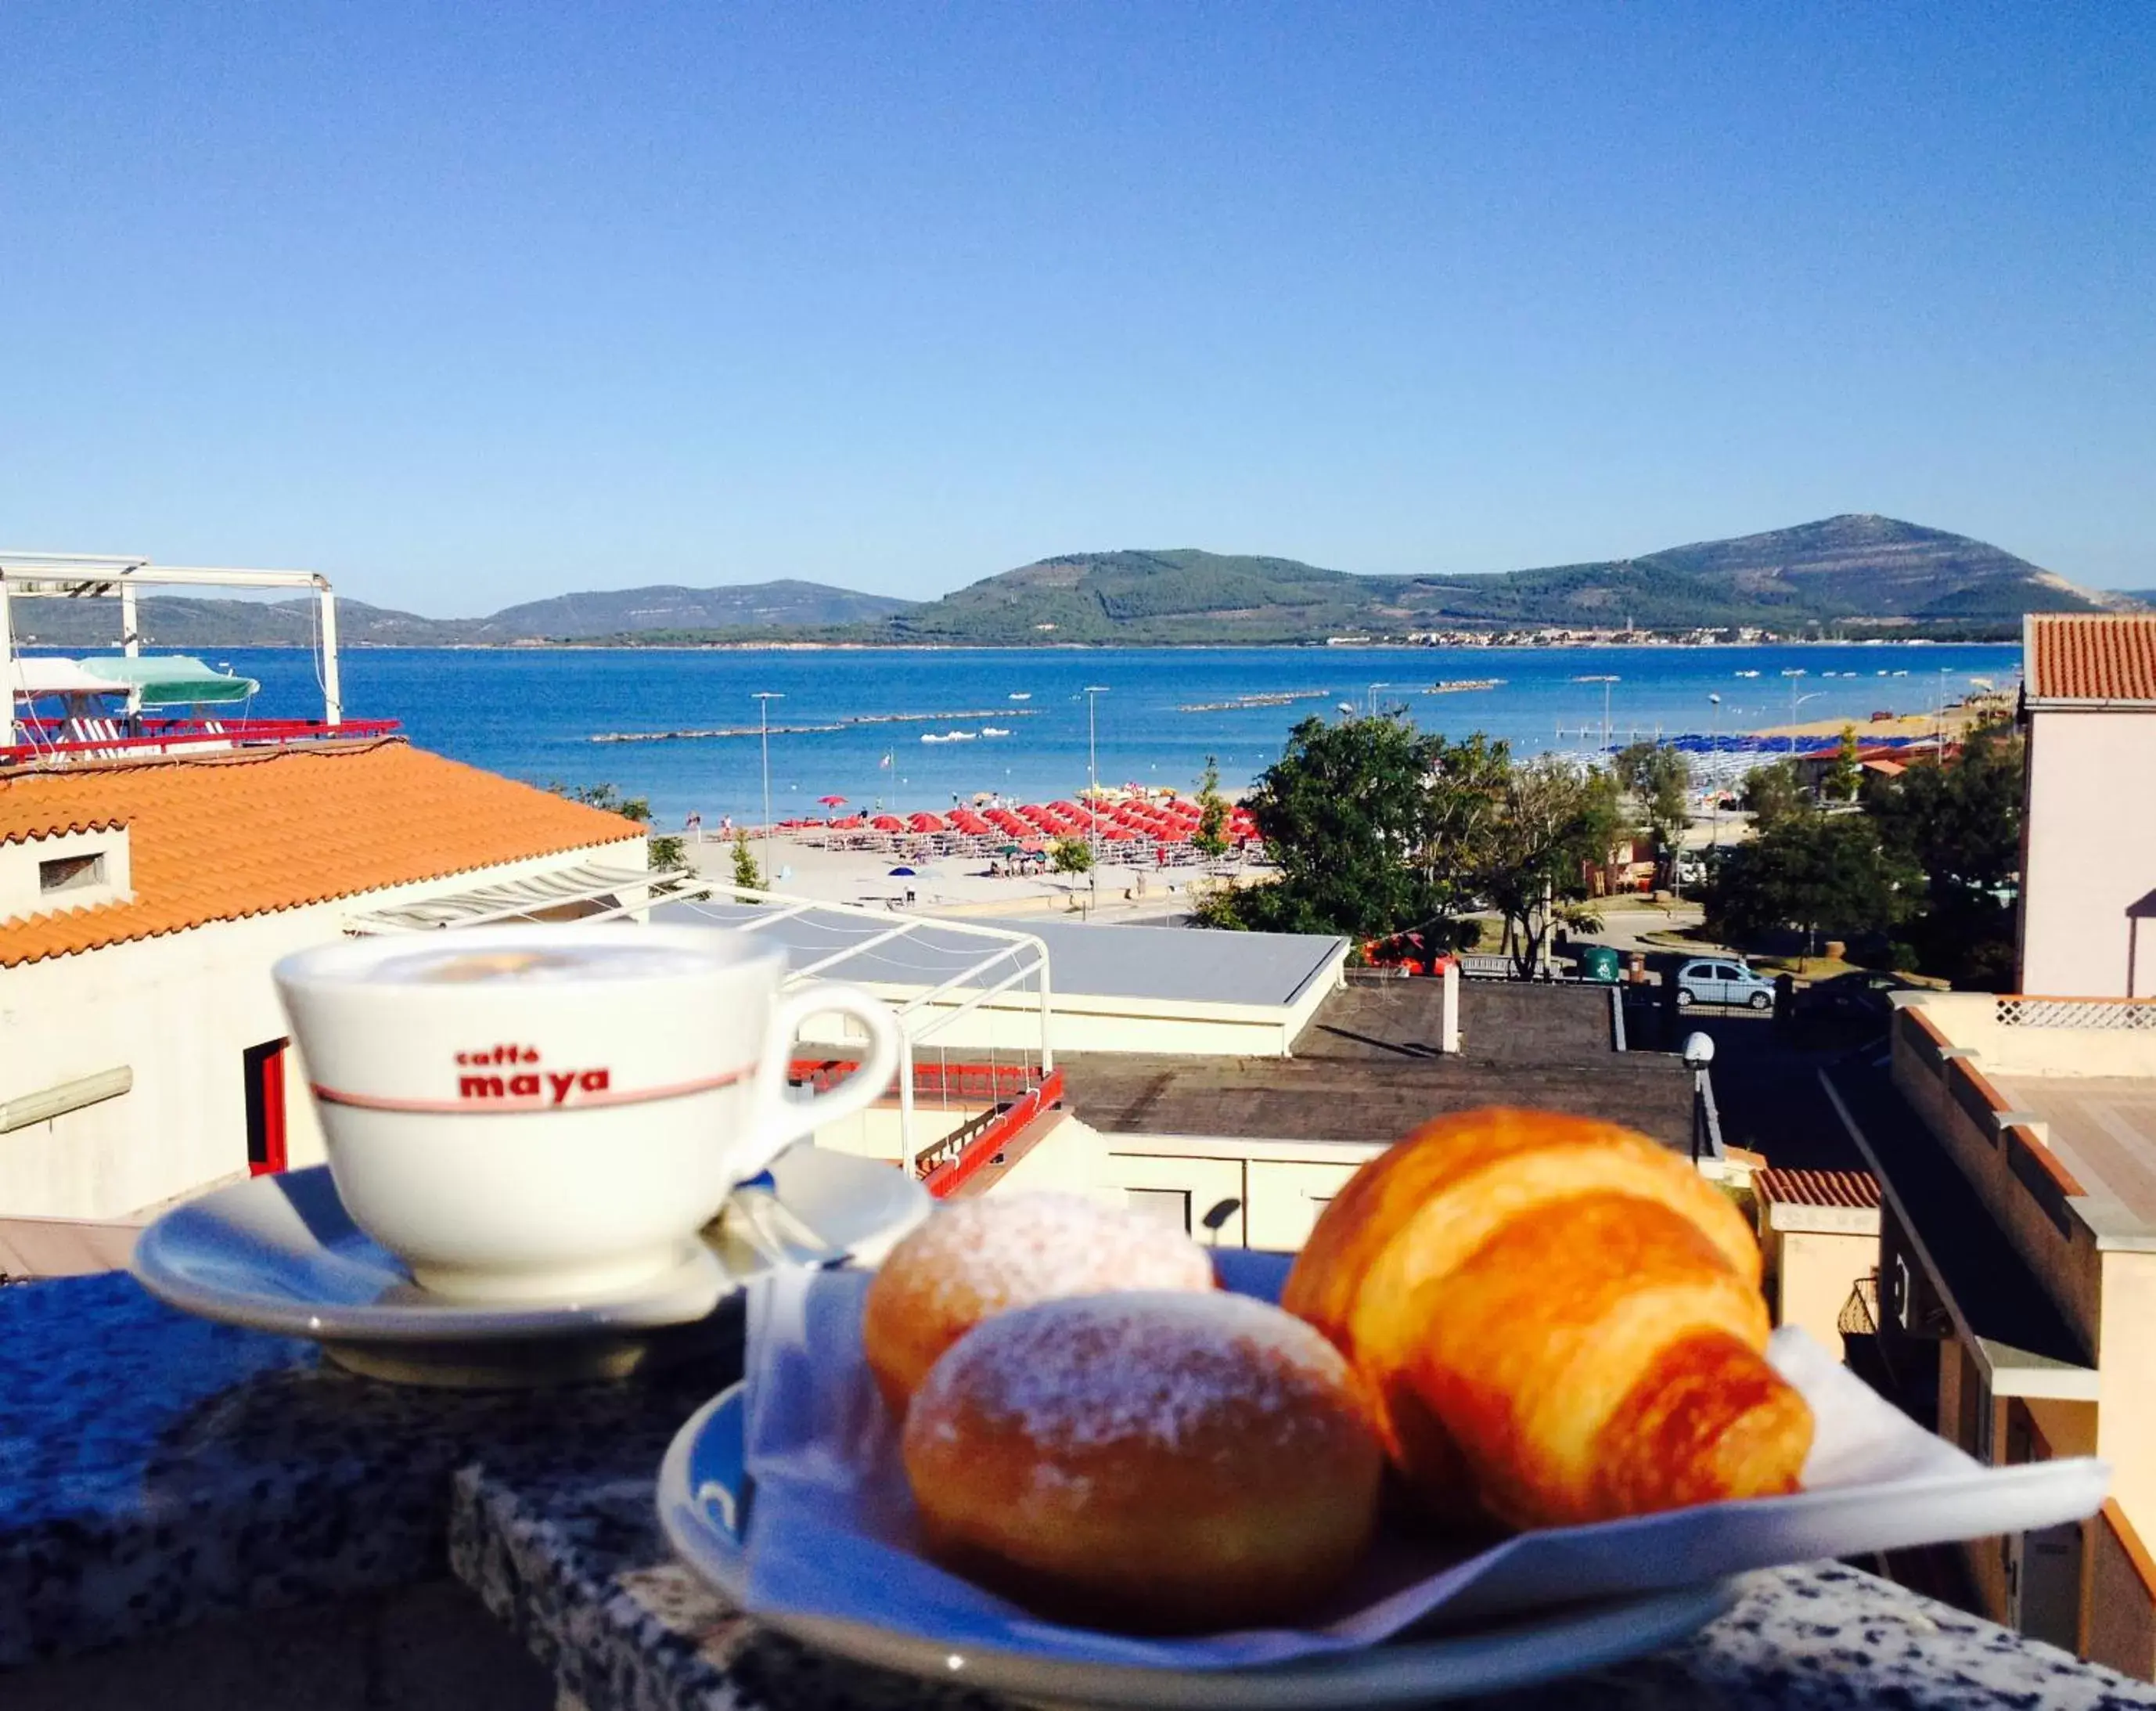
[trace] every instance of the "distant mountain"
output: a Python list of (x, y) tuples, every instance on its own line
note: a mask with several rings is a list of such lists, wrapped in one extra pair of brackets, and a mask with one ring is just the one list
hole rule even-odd
[(1218, 555), (1194, 549), (1061, 555), (993, 577), (885, 621), (880, 630), (891, 639), (986, 643), (1312, 640), (1338, 634), (1394, 635), (1451, 628), (1682, 628), (1756, 625), (1787, 632), (1815, 625), (1966, 626), (2009, 622), (2025, 611), (2092, 609), (2123, 602), (2068, 582), (1986, 542), (1878, 516), (1844, 516), (1767, 533), (1674, 547), (1635, 558), (1474, 576), (1363, 577), (1283, 559)]
[(1011, 645), (1134, 640), (1147, 642), (1231, 640), (1255, 642), (1303, 640), (1368, 622), (1380, 581), (1281, 558), (1220, 555), (1194, 549), (1065, 555), (1003, 573), (887, 620), (882, 628), (894, 640)]
[[(275, 602), (146, 595), (138, 604), (138, 624), (146, 641), (154, 647), (193, 650), (224, 647), (310, 645), (318, 611), (312, 599)], [(13, 609), (17, 640), (45, 645), (90, 649), (116, 645), (120, 639), (120, 607), (115, 599), (69, 600), (41, 599), (20, 601)], [(436, 620), (340, 597), (336, 604), (340, 642), (439, 646), (466, 640), (459, 620)]]
[(903, 612), (916, 603), (797, 580), (781, 580), (749, 585), (698, 588), (668, 585), (569, 594), (514, 606), (468, 624), (473, 640), (507, 640), (540, 637), (600, 637), (659, 631), (760, 629), (776, 627), (805, 628), (855, 624)]
[[(1673, 547), (1633, 558), (1477, 575), (1363, 576), (1277, 557), (1218, 554), (1194, 548), (1064, 554), (994, 575), (927, 604), (789, 580), (701, 589), (670, 586), (574, 593), (516, 605), (482, 619), (437, 619), (340, 599), (340, 637), (350, 644), (439, 645), (583, 640), (635, 644), (787, 640), (987, 645), (1308, 643), (1343, 635), (1389, 636), (1445, 629), (1767, 628), (1786, 635), (1818, 629), (1938, 635), (2008, 635), (2025, 611), (2103, 609), (2156, 599), (2089, 591), (1987, 542), (1889, 518), (1852, 514), (1760, 534)], [(154, 645), (192, 649), (308, 644), (315, 617), (312, 600), (269, 603), (150, 596), (141, 602), (141, 626)], [(118, 636), (115, 602), (34, 600), (15, 608), (18, 635), (61, 647), (110, 645)]]
[[(341, 643), (379, 645), (465, 645), (541, 640), (593, 640), (668, 632), (799, 630), (875, 620), (908, 609), (913, 603), (799, 581), (783, 581), (701, 589), (666, 586), (572, 594), (520, 604), (478, 619), (435, 619), (339, 597), (336, 608)], [(155, 646), (186, 649), (311, 645), (317, 615), (313, 599), (269, 602), (148, 595), (139, 602), (138, 619), (146, 639)], [(24, 600), (14, 609), (18, 637), (44, 645), (71, 647), (108, 646), (119, 640), (119, 612), (116, 601)]]

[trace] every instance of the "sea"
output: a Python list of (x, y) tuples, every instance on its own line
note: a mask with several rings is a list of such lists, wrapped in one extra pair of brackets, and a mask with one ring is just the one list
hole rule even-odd
[[(1873, 712), (1918, 713), (2018, 678), (2020, 651), (2011, 645), (1898, 644), (1518, 649), (1381, 648), (827, 650), (347, 649), (340, 655), (346, 716), (397, 718), (414, 743), (534, 784), (611, 785), (649, 801), (659, 825), (761, 820), (765, 783), (759, 710), (767, 709), (770, 802), (775, 818), (824, 816), (827, 796), (856, 809), (937, 809), (987, 791), (1024, 802), (1071, 795), (1088, 782), (1194, 789), (1209, 755), (1226, 789), (1241, 789), (1276, 759), (1298, 720), (1400, 706), (1419, 727), (1457, 738), (1478, 731), (1511, 741), (1516, 753), (1594, 752), (1639, 737), (1716, 735), (1830, 717), (1865, 724)], [(261, 682), (255, 717), (320, 717), (316, 660), (303, 650), (205, 650), (208, 658)], [(1429, 693), (1440, 682), (1485, 686)]]

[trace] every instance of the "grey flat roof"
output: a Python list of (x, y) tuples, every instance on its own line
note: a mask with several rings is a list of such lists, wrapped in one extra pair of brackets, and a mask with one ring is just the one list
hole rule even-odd
[[(1270, 1006), (1287, 1006), (1338, 962), (1348, 941), (1336, 937), (1236, 933), (1158, 927), (1069, 923), (1029, 919), (980, 922), (979, 925), (1034, 935), (1047, 947), (1053, 989), (1075, 996)], [(932, 984), (950, 978), (995, 951), (988, 938), (941, 927), (933, 918), (894, 912), (889, 918), (813, 908), (761, 930), (785, 948), (796, 968), (911, 921), (916, 930), (825, 970), (828, 978), (897, 984)], [(715, 899), (707, 902), (664, 904), (652, 910), (654, 922), (678, 925), (728, 925), (762, 912), (752, 905)]]
[(2092, 1200), (2115, 1201), (2123, 1215), (2110, 1221), (2120, 1235), (2156, 1236), (2156, 1077), (2041, 1076), (1993, 1074), (1989, 1076), (2012, 1107), (2030, 1112), (2048, 1125), (2050, 1148)]

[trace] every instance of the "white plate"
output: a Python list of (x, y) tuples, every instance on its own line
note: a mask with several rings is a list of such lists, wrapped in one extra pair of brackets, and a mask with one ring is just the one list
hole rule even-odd
[[(891, 1629), (792, 1613), (759, 1614), (757, 1619), (803, 1642), (870, 1665), (1045, 1703), (1181, 1711), (1281, 1711), (1409, 1704), (1520, 1688), (1656, 1650), (1687, 1636), (1732, 1606), (1740, 1586), (1734, 1579), (1550, 1610), (1460, 1633), (1401, 1636), (1383, 1644), (1257, 1668), (1183, 1670), (1107, 1665), (923, 1638)], [(746, 1601), (748, 1573), (742, 1537), (753, 1523), (753, 1502), (743, 1503), (743, 1386), (732, 1385), (693, 1416), (673, 1440), (659, 1474), (658, 1506), (663, 1527), (680, 1557), (738, 1605)]]
[[(757, 1617), (863, 1659), (946, 1677), (952, 1656), (978, 1680), (1029, 1695), (1102, 1703), (1201, 1703), (1194, 1680), (1218, 1675), (1250, 1683), (1287, 1672), (1353, 1682), (1342, 1697), (1384, 1691), (1404, 1636), (1445, 1629), (1445, 1672), (1424, 1693), (1484, 1688), (1483, 1667), (1563, 1672), (1597, 1662), (1636, 1626), (1666, 1642), (1670, 1624), (1727, 1577), (1787, 1564), (2034, 1529), (2094, 1513), (2107, 1486), (2107, 1464), (2087, 1457), (1989, 1469), (1916, 1426), (1797, 1331), (1777, 1333), (1768, 1357), (1811, 1405), (1818, 1427), (1799, 1493), (1520, 1534), (1463, 1557), (1437, 1541), (1392, 1538), (1332, 1605), (1281, 1626), (1163, 1641), (1046, 1623), (924, 1559), (897, 1447), (897, 1425), (878, 1396), (859, 1337), (864, 1274), (787, 1269), (769, 1273), (749, 1293), (745, 1382), (753, 1394), (754, 1469), (744, 1505), (737, 1444), (742, 1410), (707, 1412), (679, 1437), (661, 1487), (661, 1517), (681, 1552)], [(1227, 1287), (1276, 1298), (1288, 1260), (1222, 1250), (1215, 1260)], [(1497, 1643), (1496, 1653), (1455, 1652), (1467, 1634)], [(1157, 1698), (1145, 1683), (1164, 1676), (1178, 1683)], [(746, 1546), (727, 1529), (745, 1508)], [(1538, 1637), (1518, 1652), (1522, 1623)], [(1354, 1658), (1375, 1659), (1373, 1681)]]
[[(626, 1356), (648, 1333), (699, 1323), (769, 1263), (736, 1241), (686, 1241), (674, 1270), (634, 1289), (585, 1301), (545, 1305), (447, 1301), (417, 1287), (403, 1262), (357, 1229), (342, 1207), (326, 1165), (250, 1179), (172, 1210), (141, 1233), (130, 1267), (146, 1289), (173, 1307), (216, 1321), (322, 1342), (343, 1363), (381, 1375), (439, 1383), (528, 1382), (571, 1376), (611, 1376), (639, 1362)], [(776, 1196), (803, 1223), (837, 1247), (872, 1260), (925, 1215), (930, 1201), (918, 1184), (890, 1164), (802, 1144), (773, 1164)], [(474, 1350), (509, 1344), (608, 1344), (619, 1343), (620, 1354), (585, 1354), (566, 1369), (550, 1358), (530, 1358), (482, 1378)]]

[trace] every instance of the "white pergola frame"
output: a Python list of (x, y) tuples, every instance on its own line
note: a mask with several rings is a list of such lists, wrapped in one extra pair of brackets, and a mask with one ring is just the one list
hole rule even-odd
[(916, 1047), (958, 1019), (1030, 979), (1038, 979), (1039, 1061), (1044, 1078), (1055, 1068), (1051, 1041), (1052, 986), (1048, 947), (1039, 937), (1014, 929), (942, 917), (901, 916), (856, 904), (821, 901), (735, 884), (683, 869), (639, 870), (595, 863), (393, 907), (352, 917), (346, 927), (351, 934), (418, 933), (528, 919), (534, 911), (583, 902), (602, 906), (574, 918), (577, 925), (643, 917), (654, 903), (722, 902), (757, 905), (756, 914), (726, 920), (726, 929), (752, 933), (803, 915), (837, 916), (874, 923), (878, 930), (788, 972), (783, 984), (788, 989), (828, 974), (843, 977), (848, 961), (889, 944), (927, 931), (981, 941), (982, 955), (891, 1006), (900, 1025), (900, 1066), (897, 1077), (901, 1148), (909, 1172), (917, 1160), (914, 1080)]
[[(318, 573), (293, 570), (160, 566), (142, 557), (87, 555), (0, 549), (0, 687), (12, 684), (15, 647), (11, 604), (13, 599), (40, 598), (75, 599), (114, 597), (121, 600), (121, 644), (126, 657), (138, 656), (141, 647), (136, 614), (136, 589), (142, 585), (310, 589), (317, 596), (325, 724), (341, 725), (342, 707), (337, 657), (335, 595), (328, 579)], [(0, 696), (0, 748), (13, 747), (17, 738), (13, 691)]]

